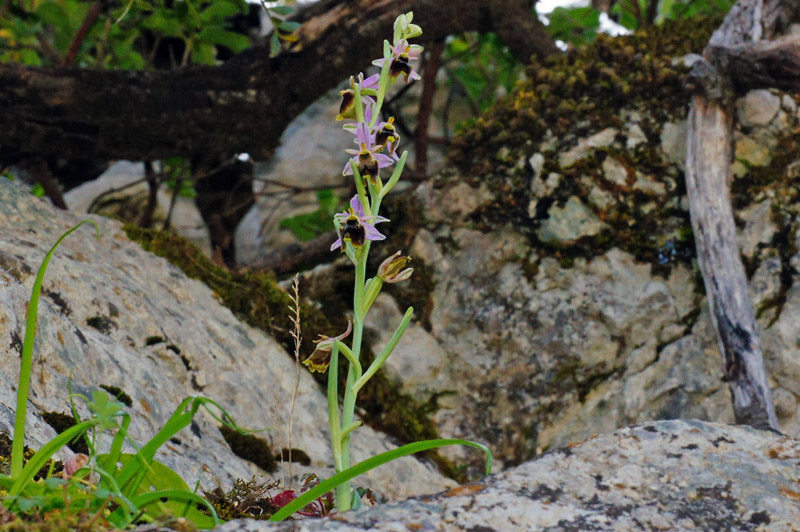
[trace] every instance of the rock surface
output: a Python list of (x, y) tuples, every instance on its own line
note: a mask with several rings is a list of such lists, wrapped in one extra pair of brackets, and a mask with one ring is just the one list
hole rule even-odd
[[(214, 295), (205, 285), (190, 279), (173, 266), (129, 241), (117, 222), (97, 217), (103, 237), (96, 239), (91, 227), (85, 226), (65, 240), (53, 258), (45, 280), (39, 313), (26, 438), (27, 444), (36, 449), (56, 434), (42, 418), (42, 412), (68, 412), (68, 376), (76, 393), (87, 394), (101, 384), (119, 387), (132, 398), (130, 434), (139, 445), (155, 434), (185, 396), (198, 393), (219, 401), (243, 427), (267, 430), (258, 434), (276, 449), (287, 446), (286, 430), (295, 372), (293, 360), (271, 337), (242, 323), (216, 300)], [(56, 210), (7, 179), (0, 179), (0, 352), (0, 430), (12, 433), (15, 393), (26, 308), (37, 268), (52, 243), (80, 219), (71, 214)], [(162, 449), (158, 458), (181, 474), (191, 486), (199, 479), (203, 489), (230, 488), (234, 479), (264, 474), (259, 468), (233, 454), (210, 417), (201, 413), (192, 425)], [(295, 410), (293, 446), (306, 452), (312, 461), (309, 468), (294, 466), (294, 473), (313, 471), (326, 477), (329, 458), (326, 398), (309, 374), (302, 371)], [(453, 485), (431, 467), (414, 459), (406, 459), (367, 476), (362, 483), (391, 498), (406, 497), (423, 489), (429, 493)], [(353, 435), (355, 462), (393, 447), (387, 438), (367, 427)]]
[[(696, 262), (682, 172), (685, 138), (683, 110), (654, 120), (645, 110), (625, 108), (617, 114), (627, 122), (619, 129), (585, 127), (580, 134), (551, 135), (504, 150), (504, 160), (494, 159), (491, 171), (483, 155), (477, 156), (478, 173), (447, 172), (418, 188), (405, 205), (416, 224), (386, 245), (409, 250), (425, 278), (408, 281), (426, 283), (431, 289), (416, 297), (400, 290), (397, 300), (418, 309), (419, 322), (397, 348), (404, 355), (386, 366), (405, 391), (438, 407), (430, 416), (444, 437), (463, 437), (489, 443), (500, 467), (521, 463), (542, 452), (588, 436), (649, 419), (698, 418), (732, 423), (731, 401)], [(733, 187), (741, 244), (758, 317), (770, 384), (777, 399), (781, 429), (794, 436), (800, 435), (800, 351), (796, 340), (800, 335), (800, 203), (794, 186), (800, 153), (790, 134), (800, 124), (794, 99), (770, 93), (745, 97), (738, 109), (752, 118), (738, 136), (756, 144), (744, 161)], [(404, 308), (387, 296), (367, 323), (379, 346), (387, 340)], [(476, 472), (480, 464), (459, 448), (442, 450), (450, 459), (470, 461)], [(620, 130), (643, 132), (632, 148)], [(529, 165), (505, 165), (518, 159)], [(498, 112), (508, 124), (514, 120)]]
[(279, 524), (260, 521), (232, 521), (215, 529), (219, 532), (302, 531), (403, 530), (535, 532), (600, 531), (630, 532), (659, 530), (680, 531), (796, 531), (800, 522), (800, 485), (797, 474), (800, 463), (800, 440), (747, 428), (695, 421), (661, 421), (638, 425), (558, 450), (514, 468), (431, 497), (418, 497), (396, 504), (378, 506), (319, 520), (305, 520)]

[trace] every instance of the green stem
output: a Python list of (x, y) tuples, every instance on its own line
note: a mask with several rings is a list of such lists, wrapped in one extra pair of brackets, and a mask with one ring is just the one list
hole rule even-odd
[(385, 95), (391, 80), (390, 76), (388, 74), (392, 55), (391, 44), (385, 40), (384, 43), (384, 63), (381, 70), (380, 76), (379, 87), (377, 97), (376, 106), (370, 122), (370, 128), (374, 127), (380, 114)]
[(341, 431), (338, 400), (338, 342), (334, 342), (331, 354), (330, 365), (328, 371), (328, 386), (327, 391), (329, 424), (331, 441), (334, 459), (335, 468), (337, 472), (342, 470), (341, 451)]

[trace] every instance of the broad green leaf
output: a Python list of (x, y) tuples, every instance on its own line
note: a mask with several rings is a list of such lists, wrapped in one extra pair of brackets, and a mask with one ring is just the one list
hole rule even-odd
[(593, 7), (585, 7), (569, 8), (557, 7), (550, 15), (549, 19), (550, 23), (547, 27), (548, 31), (554, 38), (577, 45), (585, 44), (591, 42), (599, 25), (599, 11)]
[(142, 22), (142, 26), (160, 33), (164, 36), (177, 37), (181, 37), (182, 33), (182, 26), (179, 20), (172, 15), (169, 11), (164, 10), (160, 10), (148, 17)]
[(207, 43), (197, 42), (191, 52), (192, 62), (198, 64), (214, 65), (216, 62), (216, 49), (214, 45)]
[[(155, 519), (165, 513), (177, 517), (184, 517), (188, 519), (199, 528), (212, 528), (220, 523), (212, 517), (198, 510), (196, 496), (182, 478), (174, 471), (165, 465), (155, 460), (149, 464), (149, 469), (138, 489), (136, 494), (131, 496), (131, 502), (139, 507), (143, 507), (143, 500), (141, 494), (156, 492), (168, 493), (176, 495), (163, 502), (159, 500), (147, 502), (148, 506), (146, 513)], [(124, 467), (136, 459), (134, 454), (122, 454), (118, 460)]]
[(207, 26), (201, 30), (197, 36), (198, 40), (218, 45), (224, 46), (231, 49), (235, 53), (241, 52), (252, 44), (246, 36), (226, 30), (219, 26)]
[(244, 13), (240, 4), (226, 0), (215, 0), (199, 14), (204, 24), (212, 22), (220, 21), (238, 14)]

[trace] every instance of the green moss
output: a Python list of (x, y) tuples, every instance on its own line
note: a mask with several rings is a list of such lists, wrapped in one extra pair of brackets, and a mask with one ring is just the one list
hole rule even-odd
[(286, 462), (298, 463), (305, 466), (311, 466), (311, 460), (308, 454), (300, 449), (294, 448), (291, 449), (283, 448), (280, 453), (276, 455), (275, 460), (277, 461), (282, 460)]
[(265, 440), (251, 434), (243, 434), (235, 430), (223, 425), (219, 429), (223, 437), (228, 444), (234, 454), (245, 460), (250, 461), (265, 471), (270, 473), (274, 472), (277, 468), (276, 462), (271, 448)]
[[(660, 153), (660, 135), (663, 122), (685, 119), (689, 95), (682, 85), (687, 69), (673, 64), (674, 58), (703, 49), (720, 20), (702, 19), (669, 23), (625, 37), (598, 36), (593, 44), (532, 64), (528, 69), (528, 79), (454, 139), (449, 160), (459, 168), (439, 176), (437, 186), (446, 186), (456, 181), (488, 187), (495, 200), (481, 207), (470, 220), (480, 229), (493, 230), (509, 225), (530, 239), (531, 245), (558, 259), (564, 267), (571, 267), (577, 257), (590, 258), (617, 246), (642, 261), (652, 264), (656, 273), (666, 275), (675, 263), (689, 263), (694, 255), (694, 240), (685, 231), (690, 226), (688, 212), (681, 210), (679, 200), (685, 193), (682, 174)], [(607, 205), (588, 205), (609, 228), (606, 232), (563, 245), (543, 244), (535, 234), (552, 206), (562, 207), (572, 195), (585, 199), (599, 190), (609, 198)], [(611, 127), (617, 131), (614, 146), (626, 146), (627, 114), (636, 111), (645, 139), (632, 149), (599, 148), (567, 169), (560, 166), (559, 156), (574, 147), (577, 140)], [(532, 173), (526, 161), (537, 151), (544, 155), (543, 177), (553, 172), (563, 176), (558, 187), (546, 197), (537, 197), (536, 213), (530, 214)], [(629, 173), (627, 183), (609, 182), (602, 173), (602, 163), (611, 156)], [(650, 177), (665, 193), (658, 194), (633, 188), (636, 174)]]

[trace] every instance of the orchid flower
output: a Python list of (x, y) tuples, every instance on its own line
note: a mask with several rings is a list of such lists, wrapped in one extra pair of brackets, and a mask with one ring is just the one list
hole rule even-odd
[(382, 216), (367, 216), (357, 194), (350, 201), (350, 208), (345, 212), (334, 215), (334, 222), (340, 237), (331, 245), (331, 251), (343, 247), (345, 241), (349, 241), (354, 247), (362, 247), (365, 241), (375, 241), (387, 238), (375, 228), (374, 224), (390, 221)]
[(345, 118), (355, 118), (355, 96), (354, 85), (358, 83), (359, 88), (362, 96), (362, 100), (367, 103), (366, 107), (367, 113), (371, 115), (372, 108), (377, 104), (372, 96), (376, 93), (379, 86), (380, 80), (380, 75), (376, 74), (364, 79), (364, 74), (360, 73), (358, 77), (358, 82), (351, 76), (350, 83), (351, 87), (343, 90), (339, 93), (342, 98), (339, 111), (336, 118), (337, 120), (341, 120)]
[[(399, 39), (392, 48), (392, 55), (389, 70), (389, 74), (393, 79), (402, 73), (406, 85), (411, 80), (417, 80), (422, 78), (417, 72), (411, 62), (419, 58), (423, 48), (418, 45), (410, 45), (406, 39)], [(373, 65), (382, 67), (386, 60), (384, 58), (373, 61)]]
[[(355, 156), (350, 160), (355, 163), (362, 178), (369, 179), (374, 183), (376, 182), (381, 168), (387, 167), (393, 164), (392, 158), (379, 152), (383, 149), (375, 144), (375, 135), (371, 133), (368, 123), (360, 122), (356, 128), (356, 141), (360, 148), (359, 150), (347, 149), (345, 151)], [(353, 175), (353, 170), (350, 161), (348, 161), (343, 170), (343, 175)]]

